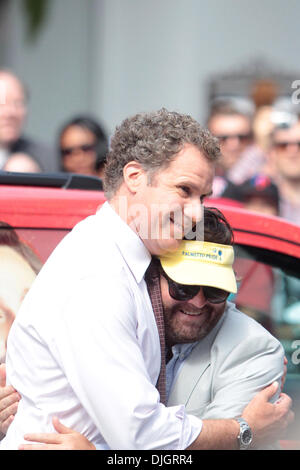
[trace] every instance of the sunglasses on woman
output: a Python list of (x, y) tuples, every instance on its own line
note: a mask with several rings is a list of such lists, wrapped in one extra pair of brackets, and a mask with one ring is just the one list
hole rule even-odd
[(62, 156), (64, 157), (72, 154), (79, 151), (86, 153), (88, 152), (95, 151), (96, 147), (95, 144), (83, 144), (78, 146), (72, 147), (61, 148), (60, 151)]
[(161, 269), (163, 275), (168, 283), (169, 293), (171, 297), (175, 300), (180, 301), (186, 301), (190, 300), (198, 294), (201, 288), (206, 300), (210, 303), (217, 304), (225, 302), (228, 297), (230, 293), (221, 289), (216, 288), (207, 286), (185, 285), (177, 283), (168, 277), (166, 273)]

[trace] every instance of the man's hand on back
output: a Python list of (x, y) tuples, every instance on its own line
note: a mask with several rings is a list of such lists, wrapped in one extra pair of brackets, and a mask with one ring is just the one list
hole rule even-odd
[[(251, 428), (253, 435), (253, 440), (251, 447), (261, 448), (265, 445), (274, 443), (283, 436), (288, 426), (294, 418), (294, 414), (291, 410), (292, 400), (286, 394), (282, 394), (275, 404), (270, 403), (269, 401), (277, 391), (279, 384), (275, 382), (264, 389), (257, 394), (246, 407), (243, 411), (242, 416), (247, 422)], [(203, 428), (197, 439), (190, 445), (189, 450), (205, 449), (210, 450), (217, 449), (238, 450), (238, 444), (237, 438), (239, 433), (239, 425), (235, 419), (203, 420)]]
[(276, 403), (272, 404), (269, 401), (276, 392), (278, 388), (279, 384), (275, 382), (264, 389), (255, 396), (243, 411), (242, 416), (248, 423), (252, 430), (253, 434), (253, 446), (255, 447), (274, 442), (283, 436), (288, 426), (294, 420), (294, 414), (291, 410), (292, 402), (291, 398), (282, 392)]
[(6, 386), (6, 371), (5, 364), (1, 364), (0, 367), (0, 439), (5, 435), (11, 422), (12, 422), (17, 411), (20, 396), (12, 386)]

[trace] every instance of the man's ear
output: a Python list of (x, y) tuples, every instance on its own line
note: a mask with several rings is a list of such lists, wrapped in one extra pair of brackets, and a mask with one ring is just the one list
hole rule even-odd
[(146, 172), (145, 171), (139, 163), (135, 161), (131, 161), (125, 165), (123, 169), (123, 174), (124, 182), (127, 188), (131, 193), (135, 194), (138, 190), (145, 182), (147, 178)]

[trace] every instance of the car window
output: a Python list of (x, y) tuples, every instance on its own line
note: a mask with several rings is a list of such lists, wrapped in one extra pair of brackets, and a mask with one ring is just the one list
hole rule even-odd
[(25, 228), (22, 229), (16, 229), (15, 231), (21, 240), (34, 250), (41, 260), (43, 264), (44, 263), (57, 245), (64, 237), (70, 230), (64, 229), (49, 229), (45, 228), (41, 229)]
[(300, 381), (300, 280), (299, 261), (286, 258), (273, 252), (273, 256), (263, 256), (262, 250), (237, 246), (234, 269), (237, 277), (239, 289), (235, 299), (237, 307), (258, 321), (276, 337), (281, 341), (289, 361), (288, 366), (288, 373), (295, 374)]
[(0, 224), (0, 326), (0, 363), (5, 362), (7, 342), (9, 331), (12, 324), (26, 295), (30, 289), (38, 273), (49, 256), (58, 243), (68, 232), (68, 230), (34, 229), (15, 229), (11, 226), (3, 221)]
[[(235, 248), (235, 261), (234, 268), (236, 273), (239, 289), (237, 294), (233, 299), (239, 309), (259, 322), (279, 340), (284, 348), (288, 363), (287, 367), (288, 371), (284, 391), (293, 398), (295, 409), (300, 410), (300, 268), (300, 261), (295, 258), (272, 251), (264, 250), (248, 246), (237, 246)], [(297, 429), (297, 435), (300, 436), (300, 429)]]

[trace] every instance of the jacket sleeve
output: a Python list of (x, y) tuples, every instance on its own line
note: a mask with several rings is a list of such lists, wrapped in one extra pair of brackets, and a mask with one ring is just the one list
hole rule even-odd
[[(205, 419), (228, 418), (236, 417), (241, 415), (244, 408), (258, 392), (275, 381), (280, 382), (283, 374), (284, 352), (280, 343), (269, 334), (253, 337), (249, 336), (233, 348), (214, 371), (211, 392), (211, 402), (206, 408), (202, 418)], [(276, 401), (280, 393), (280, 386), (278, 391), (271, 401)], [(218, 352), (212, 351), (212, 356)]]

